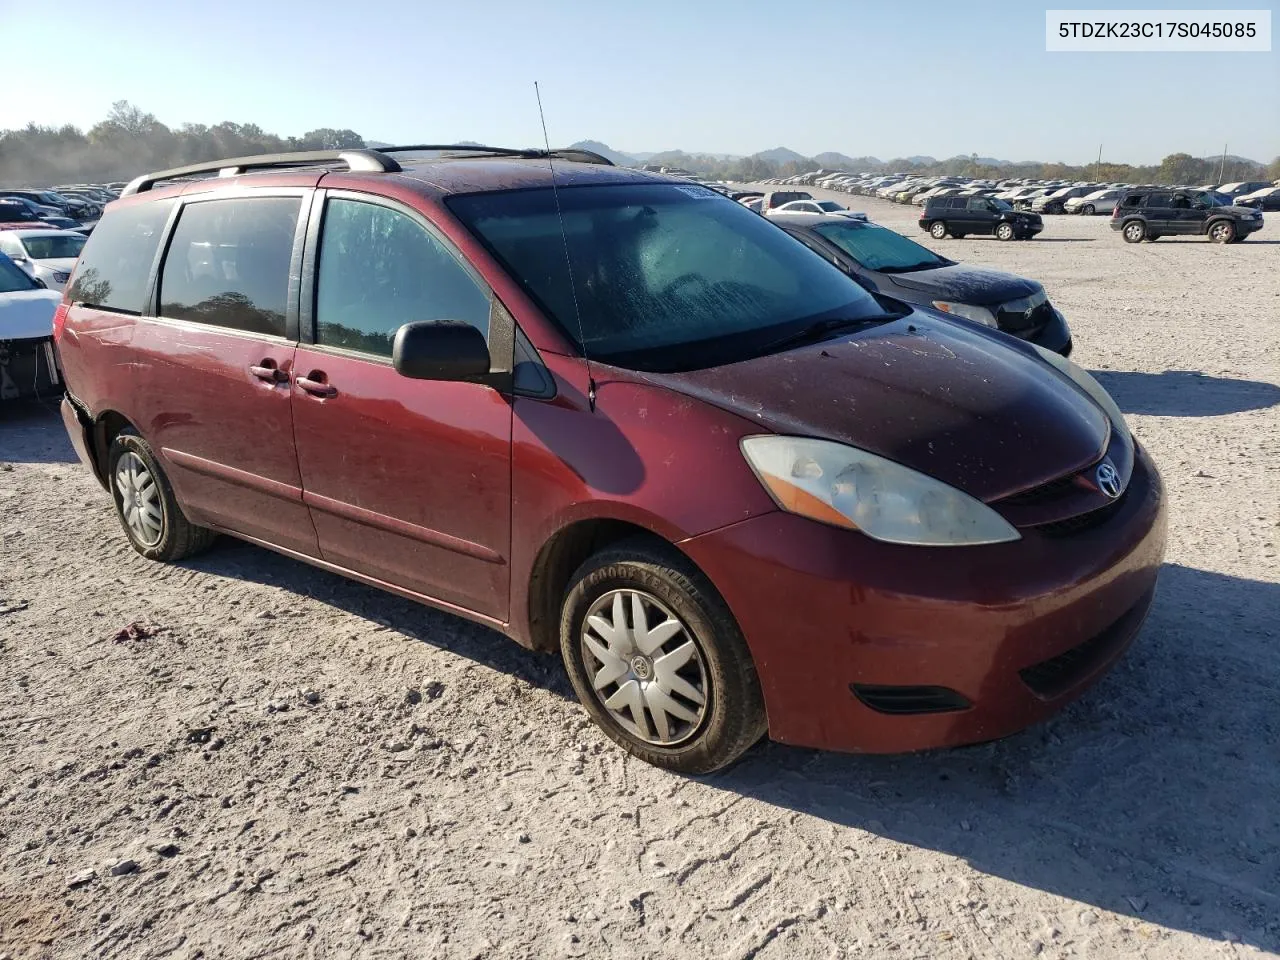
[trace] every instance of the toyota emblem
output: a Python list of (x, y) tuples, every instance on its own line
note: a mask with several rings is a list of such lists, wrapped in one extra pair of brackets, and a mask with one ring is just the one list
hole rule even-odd
[(1112, 463), (1108, 459), (1098, 467), (1095, 475), (1098, 487), (1103, 494), (1112, 499), (1117, 498), (1121, 492), (1121, 482), (1119, 473)]

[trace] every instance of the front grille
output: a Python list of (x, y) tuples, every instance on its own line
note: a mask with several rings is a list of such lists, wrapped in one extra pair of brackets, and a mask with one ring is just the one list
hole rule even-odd
[(1036, 526), (1035, 530), (1049, 537), (1068, 537), (1099, 526), (1111, 518), (1121, 507), (1128, 495), (1128, 486), (1119, 497), (1097, 509), (1069, 518)]
[(1000, 329), (1028, 335), (1032, 332), (1038, 332), (1055, 319), (1052, 305), (1046, 300), (1035, 306), (1028, 315), (1025, 305), (1020, 309), (1012, 308), (1013, 304), (1005, 304), (997, 308), (996, 319)]
[(1054, 502), (1081, 489), (1077, 482), (1077, 474), (1070, 474), (1021, 493), (1009, 496), (1000, 501), (1000, 505), (1027, 506), (1039, 506)]
[(909, 686), (856, 684), (850, 684), (851, 691), (859, 701), (871, 709), (881, 713), (895, 715), (940, 713), (967, 709), (971, 703), (956, 691), (941, 686)]
[(1128, 639), (1148, 608), (1152, 595), (1150, 591), (1119, 618), (1095, 636), (1061, 654), (1018, 671), (1022, 681), (1041, 699), (1052, 699), (1063, 694), (1112, 656), (1118, 647)]

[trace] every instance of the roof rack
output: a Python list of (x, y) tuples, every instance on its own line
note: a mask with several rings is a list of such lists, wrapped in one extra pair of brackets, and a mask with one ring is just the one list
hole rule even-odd
[(202, 174), (215, 174), (220, 177), (230, 177), (254, 170), (311, 166), (332, 163), (344, 163), (350, 171), (392, 173), (401, 172), (402, 166), (389, 154), (432, 151), (451, 154), (458, 157), (488, 156), (527, 159), (559, 159), (574, 162), (613, 165), (609, 159), (595, 152), (573, 148), (551, 150), (535, 149), (516, 149), (467, 144), (420, 144), (358, 149), (328, 150), (267, 154), (205, 162), (146, 174), (131, 181), (121, 191), (121, 197), (151, 190), (159, 182), (196, 177)]
[(379, 147), (377, 151), (386, 154), (405, 152), (420, 152), (431, 151), (473, 156), (478, 155), (524, 159), (560, 159), (568, 161), (606, 165), (614, 165), (608, 158), (596, 152), (575, 148), (558, 148), (549, 151), (541, 148), (518, 149), (488, 146), (476, 144), (423, 144)]
[(254, 169), (284, 168), (338, 162), (346, 163), (348, 170), (393, 173), (402, 169), (395, 159), (379, 151), (370, 149), (345, 149), (267, 154), (205, 162), (151, 173), (135, 178), (122, 189), (121, 197), (151, 190), (157, 182), (214, 173), (221, 177), (235, 176)]

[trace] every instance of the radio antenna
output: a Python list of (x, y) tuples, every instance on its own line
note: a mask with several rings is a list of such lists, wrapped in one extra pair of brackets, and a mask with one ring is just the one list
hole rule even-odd
[(551, 178), (552, 191), (563, 244), (577, 327), (588, 379), (588, 400), (591, 411), (595, 410), (596, 384), (594, 380), (577, 293), (572, 263), (563, 213), (558, 195), (551, 148), (547, 131), (538, 82), (534, 81), (535, 92)]

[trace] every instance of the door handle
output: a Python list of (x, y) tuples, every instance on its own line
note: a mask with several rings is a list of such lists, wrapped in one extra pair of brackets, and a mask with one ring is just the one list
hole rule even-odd
[(287, 373), (279, 368), (274, 360), (267, 358), (259, 364), (249, 366), (249, 370), (256, 378), (275, 384), (285, 382), (288, 378)]
[(321, 398), (332, 397), (337, 393), (336, 389), (327, 382), (327, 377), (324, 372), (312, 370), (307, 377), (297, 377), (294, 381), (299, 388), (312, 395)]

